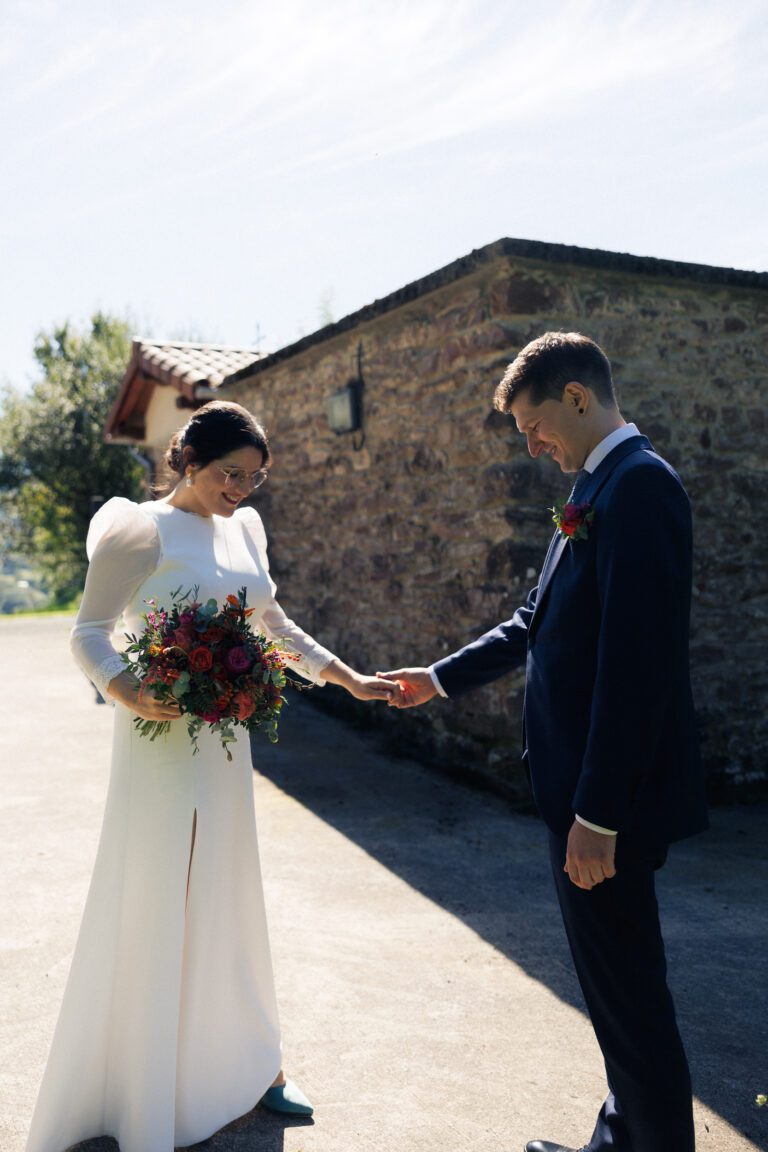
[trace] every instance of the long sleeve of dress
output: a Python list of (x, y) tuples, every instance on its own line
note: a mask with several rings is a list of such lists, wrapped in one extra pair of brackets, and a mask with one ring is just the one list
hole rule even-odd
[(90, 525), (86, 547), (90, 562), (81, 603), (71, 637), (71, 647), (74, 657), (102, 695), (106, 697), (109, 682), (126, 668), (111, 639), (117, 620), (139, 586), (157, 566), (160, 552), (159, 536), (153, 520), (131, 501), (118, 497), (110, 500), (96, 513)]
[[(289, 618), (276, 600), (276, 586), (270, 575), (271, 599), (259, 620), (266, 635), (300, 657), (290, 667), (300, 673), (303, 677), (320, 685), (326, 684), (321, 673), (335, 657), (333, 653), (321, 645)], [(244, 528), (257, 548), (260, 561), (265, 571), (269, 575), (266, 534), (260, 517), (254, 508), (244, 508), (241, 513)]]

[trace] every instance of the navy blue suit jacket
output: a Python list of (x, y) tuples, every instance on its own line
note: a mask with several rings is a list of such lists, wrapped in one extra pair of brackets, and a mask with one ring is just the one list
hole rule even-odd
[(578, 501), (590, 504), (594, 514), (587, 539), (572, 541), (555, 532), (537, 586), (512, 618), (433, 666), (447, 695), (452, 698), (495, 679), (526, 661), (524, 738), (535, 799), (546, 824), (557, 834), (566, 835), (577, 811), (581, 817), (624, 834), (625, 840), (660, 847), (707, 827), (705, 798), (689, 675), (689, 624), (692, 571), (692, 534), (690, 504), (679, 477), (643, 436), (635, 436), (620, 443), (587, 479)]

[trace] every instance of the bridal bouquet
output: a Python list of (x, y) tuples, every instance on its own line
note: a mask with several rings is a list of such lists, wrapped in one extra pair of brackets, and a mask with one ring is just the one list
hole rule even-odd
[[(162, 702), (177, 701), (187, 722), (187, 728), (196, 754), (198, 733), (206, 723), (218, 735), (229, 760), (233, 759), (227, 745), (236, 740), (234, 728), (239, 724), (249, 731), (262, 730), (272, 743), (277, 741), (277, 722), (284, 700), (283, 689), (290, 680), (285, 673), (287, 661), (297, 658), (251, 628), (248, 619), (253, 610), (246, 607), (246, 588), (242, 588), (237, 595), (228, 595), (221, 608), (213, 598), (202, 604), (197, 599), (198, 587), (182, 595), (180, 588), (171, 594), (172, 608), (160, 607), (155, 600), (145, 600), (148, 610), (143, 616), (145, 627), (139, 636), (128, 635), (123, 658), (142, 682), (139, 697), (149, 691)], [(154, 721), (136, 717), (134, 723), (139, 732), (151, 740), (170, 730), (172, 721)]]

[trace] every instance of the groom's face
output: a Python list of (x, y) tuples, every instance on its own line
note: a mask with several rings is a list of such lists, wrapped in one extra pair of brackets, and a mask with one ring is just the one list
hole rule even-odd
[(521, 433), (526, 436), (529, 453), (532, 457), (547, 456), (554, 459), (564, 473), (579, 471), (588, 455), (584, 423), (578, 404), (564, 391), (562, 400), (547, 399), (538, 405), (532, 405), (529, 393), (525, 390), (513, 399), (511, 412)]

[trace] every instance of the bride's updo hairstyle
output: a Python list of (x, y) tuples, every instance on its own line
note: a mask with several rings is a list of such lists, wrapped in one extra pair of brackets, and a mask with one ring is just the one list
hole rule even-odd
[(253, 447), (262, 454), (264, 468), (270, 463), (271, 455), (265, 430), (245, 408), (233, 402), (214, 400), (197, 409), (185, 427), (172, 436), (164, 457), (166, 465), (175, 477), (183, 477), (186, 466), (193, 463), (202, 468), (232, 451), (246, 447)]

